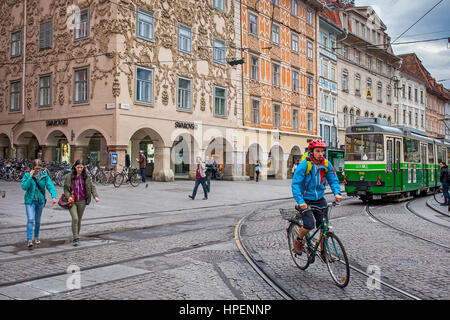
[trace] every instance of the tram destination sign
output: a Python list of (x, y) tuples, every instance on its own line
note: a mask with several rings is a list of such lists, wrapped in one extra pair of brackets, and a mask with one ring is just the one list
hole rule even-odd
[(68, 119), (58, 119), (54, 120), (48, 120), (46, 121), (46, 125), (47, 127), (52, 126), (58, 126), (67, 125), (68, 123)]
[(362, 126), (360, 127), (352, 127), (351, 130), (353, 132), (359, 132), (357, 133), (364, 132), (372, 132), (374, 131), (374, 127), (372, 126)]

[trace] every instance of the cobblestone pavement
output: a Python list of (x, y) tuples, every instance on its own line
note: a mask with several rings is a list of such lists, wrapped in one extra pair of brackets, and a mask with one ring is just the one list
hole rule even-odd
[[(46, 208), (45, 214), (49, 215), (44, 221), (41, 231), (42, 247), (30, 251), (24, 247), (25, 221), (23, 205), (8, 204), (24, 196), (19, 192), (20, 184), (8, 184), (12, 197), (0, 203), (0, 214), (6, 218), (0, 226), (0, 299), (44, 299), (49, 300), (72, 299), (179, 299), (208, 300), (212, 299), (277, 300), (282, 299), (252, 268), (240, 253), (234, 240), (235, 227), (239, 220), (248, 216), (241, 227), (244, 243), (265, 271), (300, 299), (388, 299), (399, 300), (408, 298), (383, 286), (378, 290), (367, 287), (367, 278), (352, 271), (349, 287), (341, 289), (334, 284), (325, 265), (318, 260), (303, 272), (295, 266), (288, 253), (285, 229), (288, 223), (279, 216), (279, 208), (292, 208), (295, 203), (290, 198), (290, 181), (268, 181), (262, 184), (218, 181), (210, 195), (211, 201), (194, 201), (185, 199), (192, 187), (192, 181), (182, 181), (171, 184), (150, 184), (153, 189), (149, 194), (145, 187), (138, 189), (122, 189), (119, 197), (116, 189), (100, 186), (103, 204), (90, 211), (82, 224), (81, 245), (75, 248), (71, 244), (70, 220), (62, 210)], [(449, 299), (449, 282), (446, 278), (449, 272), (449, 253), (446, 249), (401, 233), (377, 222), (368, 216), (362, 203), (350, 198), (342, 206), (335, 209), (330, 216), (336, 232), (344, 244), (351, 263), (365, 271), (370, 264), (380, 266), (382, 279), (424, 299)], [(377, 218), (422, 236), (448, 245), (450, 241), (448, 229), (425, 220), (411, 213), (401, 204), (371, 205), (370, 209)], [(66, 280), (70, 278), (67, 269), (71, 264), (81, 268), (81, 289), (68, 289)]]
[[(448, 250), (425, 241), (416, 239), (377, 222), (369, 217), (360, 201), (355, 200), (347, 202), (340, 207), (335, 208), (331, 216), (331, 224), (344, 245), (351, 264), (365, 271), (370, 264), (380, 267), (382, 280), (412, 294), (424, 299), (449, 299), (450, 280), (448, 279), (450, 258)], [(303, 271), (296, 268), (289, 254), (286, 233), (287, 223), (280, 218), (277, 206), (263, 213), (254, 215), (245, 222), (245, 244), (253, 254), (257, 254), (258, 260), (264, 261), (263, 268), (284, 287), (301, 299), (408, 299), (384, 286), (379, 290), (369, 290), (366, 278), (352, 271), (349, 285), (344, 289), (338, 288), (333, 282), (325, 265), (318, 261)], [(437, 240), (450, 245), (450, 236), (446, 228), (421, 219), (405, 209), (404, 203), (371, 206), (371, 210), (379, 217), (397, 227), (401, 227), (410, 232), (420, 234), (424, 237)], [(426, 201), (423, 198), (415, 201)]]

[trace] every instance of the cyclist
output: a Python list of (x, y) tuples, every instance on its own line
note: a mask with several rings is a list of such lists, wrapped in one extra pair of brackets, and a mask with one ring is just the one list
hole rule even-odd
[(325, 186), (324, 183), (324, 178), (327, 180), (335, 197), (335, 200), (339, 202), (342, 200), (339, 181), (336, 173), (332, 165), (328, 160), (324, 158), (324, 153), (326, 149), (326, 145), (321, 139), (317, 139), (310, 142), (308, 146), (308, 153), (300, 163), (295, 170), (291, 186), (293, 195), (295, 200), (303, 212), (302, 216), (303, 226), (300, 230), (298, 237), (294, 242), (294, 248), (297, 253), (301, 253), (303, 246), (303, 240), (305, 235), (314, 228), (314, 223), (313, 214), (316, 222), (316, 227), (319, 227), (322, 222), (322, 214), (309, 210), (305, 211), (309, 205), (325, 208), (323, 213), (328, 221), (328, 211), (327, 202), (324, 197)]

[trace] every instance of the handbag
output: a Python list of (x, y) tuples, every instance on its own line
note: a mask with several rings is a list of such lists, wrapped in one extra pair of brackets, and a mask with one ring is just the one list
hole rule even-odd
[[(70, 209), (73, 205), (73, 201), (71, 202), (69, 201), (63, 193), (60, 198), (58, 202), (58, 205), (63, 208), (66, 209)], [(72, 196), (73, 198), (73, 193)]]

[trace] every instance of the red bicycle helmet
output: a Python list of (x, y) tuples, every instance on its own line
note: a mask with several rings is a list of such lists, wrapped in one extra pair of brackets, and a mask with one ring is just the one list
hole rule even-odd
[(308, 146), (308, 150), (312, 151), (314, 148), (318, 148), (318, 147), (322, 148), (326, 148), (327, 147), (325, 143), (321, 140), (320, 139), (316, 139), (316, 140), (311, 141)]

